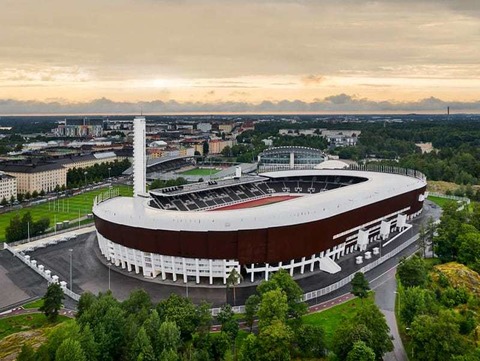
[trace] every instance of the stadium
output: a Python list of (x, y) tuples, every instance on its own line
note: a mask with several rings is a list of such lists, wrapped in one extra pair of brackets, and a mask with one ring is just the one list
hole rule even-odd
[[(254, 176), (242, 176), (240, 171), (232, 178), (161, 189), (144, 193), (145, 162), (137, 151), (134, 166), (134, 198), (118, 197), (96, 200), (93, 210), (99, 247), (103, 255), (117, 266), (148, 278), (159, 277), (176, 281), (180, 277), (185, 283), (192, 276), (196, 283), (224, 283), (233, 268), (243, 275), (244, 283), (268, 278), (270, 273), (282, 268), (288, 270), (293, 276), (320, 270), (332, 274), (342, 270), (335, 260), (353, 253), (367, 258), (372, 256), (367, 249), (371, 243), (388, 238), (391, 233), (400, 232), (410, 226), (406, 223), (421, 212), (426, 190), (426, 178), (420, 173), (408, 170), (388, 169), (375, 172), (364, 169), (318, 169), (288, 170), (264, 173)], [(372, 254), (381, 252), (378, 248)]]

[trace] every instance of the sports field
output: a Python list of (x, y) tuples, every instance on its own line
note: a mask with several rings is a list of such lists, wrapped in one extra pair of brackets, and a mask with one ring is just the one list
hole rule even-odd
[(220, 171), (214, 168), (210, 169), (200, 168), (194, 168), (180, 173), (177, 173), (181, 175), (194, 176), (207, 176), (215, 174), (219, 172)]
[[(21, 209), (1, 214), (0, 217), (0, 242), (5, 241), (5, 231), (10, 222), (11, 218), (18, 214), (22, 217), (29, 210), (34, 221), (44, 217), (50, 218), (50, 226), (54, 226), (55, 222), (60, 222), (68, 220), (78, 222), (79, 216), (84, 217), (91, 212), (94, 198), (100, 193), (104, 193), (108, 191), (108, 187), (102, 188), (86, 192), (82, 194), (71, 196)], [(120, 190), (120, 195), (127, 196), (132, 196), (132, 187), (120, 185), (113, 188)]]
[(273, 196), (269, 197), (245, 202), (217, 208), (212, 209), (216, 211), (221, 210), (229, 210), (249, 208), (257, 207), (275, 203), (277, 203), (299, 197), (297, 196), (283, 195), (285, 196)]

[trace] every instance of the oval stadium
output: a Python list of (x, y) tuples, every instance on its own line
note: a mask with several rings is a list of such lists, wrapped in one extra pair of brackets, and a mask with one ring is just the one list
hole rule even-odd
[[(290, 170), (263, 173), (255, 176), (241, 176), (156, 190), (146, 193), (136, 190), (134, 197), (116, 197), (104, 200), (97, 199), (93, 209), (99, 247), (103, 255), (117, 266), (145, 277), (187, 282), (193, 278), (197, 283), (224, 284), (233, 268), (242, 274), (245, 283), (268, 279), (269, 275), (280, 268), (286, 269), (294, 276), (320, 270), (332, 274), (342, 270), (336, 261), (349, 254), (356, 253), (358, 263), (364, 258), (377, 257), (382, 248), (381, 241), (409, 227), (408, 221), (421, 213), (426, 190), (426, 178), (420, 173), (409, 170), (390, 169), (382, 172), (357, 169), (324, 169)], [(140, 170), (145, 161), (134, 159)], [(144, 183), (144, 176), (139, 176), (140, 181)]]

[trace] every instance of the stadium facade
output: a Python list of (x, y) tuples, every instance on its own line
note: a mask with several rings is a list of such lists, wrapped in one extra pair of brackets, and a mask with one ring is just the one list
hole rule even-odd
[(332, 274), (341, 270), (336, 261), (349, 254), (366, 255), (372, 244), (408, 228), (408, 222), (422, 211), (426, 188), (426, 178), (418, 172), (391, 168), (389, 172), (374, 172), (363, 169), (320, 169), (289, 170), (263, 173), (257, 176), (245, 176), (163, 189), (145, 194), (140, 184), (135, 187), (137, 191), (134, 197), (117, 197), (104, 200), (100, 198), (96, 200), (93, 210), (99, 246), (103, 255), (117, 266), (150, 278), (159, 277), (175, 281), (179, 278), (186, 282), (192, 276), (197, 283), (206, 282), (212, 284), (217, 280), (224, 283), (233, 268), (242, 273), (246, 282), (269, 278), (270, 273), (282, 267), (294, 275), (321, 270)]

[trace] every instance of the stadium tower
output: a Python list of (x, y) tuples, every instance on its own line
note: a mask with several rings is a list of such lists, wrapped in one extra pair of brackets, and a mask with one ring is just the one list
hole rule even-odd
[(146, 186), (146, 156), (145, 141), (146, 125), (146, 121), (145, 117), (136, 117), (134, 120), (134, 151), (133, 149), (134, 157), (133, 171), (134, 177), (134, 197), (138, 197), (140, 195), (145, 195), (146, 191), (145, 184)]

